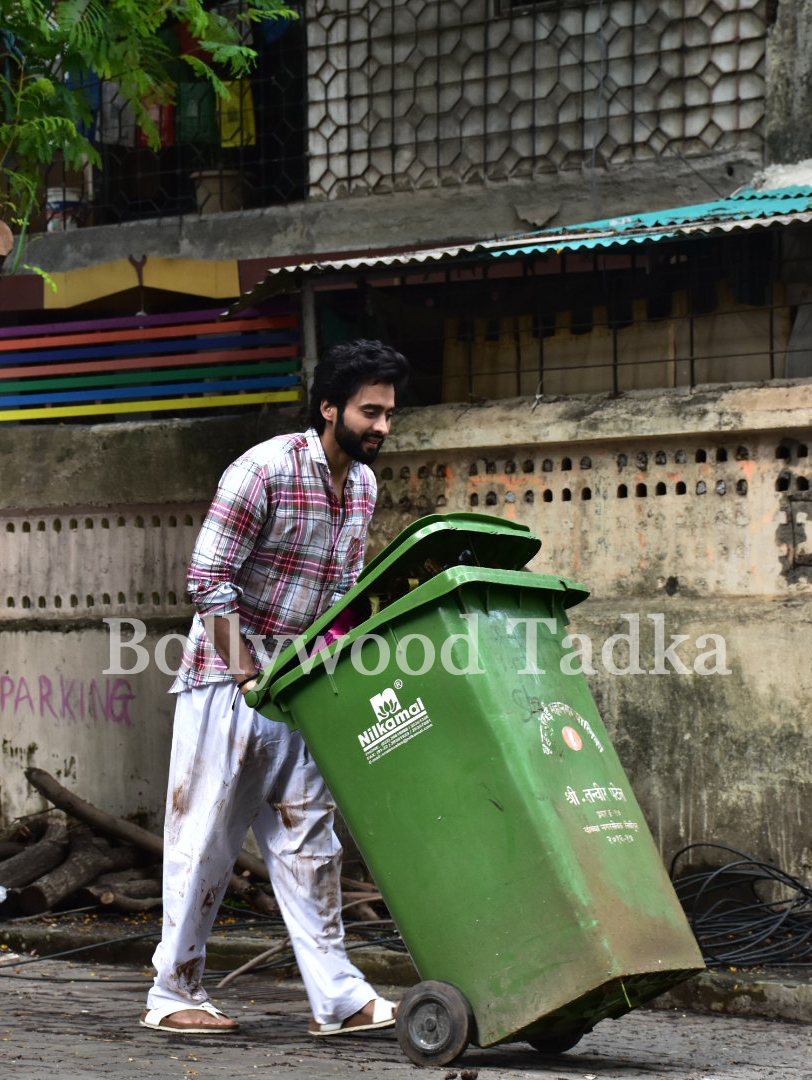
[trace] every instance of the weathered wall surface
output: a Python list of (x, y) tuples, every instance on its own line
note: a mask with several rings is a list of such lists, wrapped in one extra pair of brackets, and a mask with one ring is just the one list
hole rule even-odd
[(781, 163), (794, 162), (812, 156), (812, 18), (812, 9), (806, 0), (779, 0), (776, 20), (769, 34), (766, 58), (767, 96), (765, 119), (765, 134), (770, 160)]
[[(527, 522), (545, 542), (532, 568), (576, 577), (589, 586), (593, 596), (572, 613), (572, 629), (592, 641), (591, 685), (665, 855), (686, 843), (711, 840), (733, 844), (799, 872), (812, 865), (806, 816), (812, 767), (812, 734), (807, 706), (812, 694), (812, 547), (808, 538), (812, 465), (812, 382), (724, 390), (641, 392), (552, 400), (514, 399), (487, 406), (452, 405), (403, 411), (378, 466), (380, 498), (371, 536), (375, 551), (419, 515), (446, 510), (476, 510)], [(5, 817), (41, 806), (20, 778), (22, 765), (31, 762), (67, 777), (76, 790), (113, 810), (141, 811), (156, 823), (162, 811), (171, 704), (166, 693), (171, 679), (152, 663), (144, 673), (105, 676), (110, 647), (102, 618), (141, 617), (149, 631), (149, 654), (162, 633), (183, 632), (190, 614), (182, 595), (185, 566), (202, 511), (224, 466), (246, 445), (300, 425), (297, 412), (262, 417), (111, 425), (106, 427), (27, 427), (0, 431), (0, 560), (7, 571), (0, 606), (0, 716), (4, 759), (0, 809)], [(630, 666), (622, 639), (603, 658), (604, 643), (639, 626), (639, 673), (613, 674)], [(661, 633), (660, 656), (678, 634), (687, 636), (672, 653), (686, 668), (657, 657), (656, 633)]]

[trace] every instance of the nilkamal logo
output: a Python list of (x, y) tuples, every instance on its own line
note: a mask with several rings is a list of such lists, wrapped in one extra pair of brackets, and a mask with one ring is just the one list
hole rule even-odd
[(387, 754), (391, 751), (432, 726), (421, 697), (417, 699), (410, 707), (403, 707), (393, 688), (387, 688), (369, 699), (377, 721), (358, 736), (359, 742), (367, 758), (371, 762)]
[(383, 721), (397, 714), (402, 709), (394, 689), (388, 688), (382, 692), (374, 696), (369, 700), (379, 721)]

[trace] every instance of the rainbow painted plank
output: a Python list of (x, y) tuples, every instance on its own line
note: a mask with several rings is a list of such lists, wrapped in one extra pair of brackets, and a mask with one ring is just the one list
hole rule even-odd
[(85, 417), (124, 417), (128, 414), (187, 412), (191, 410), (253, 406), (270, 402), (294, 402), (302, 399), (298, 316), (288, 310), (272, 315), (243, 313), (240, 319), (219, 322), (216, 311), (208, 310), (0, 329), (0, 421), (53, 421)]

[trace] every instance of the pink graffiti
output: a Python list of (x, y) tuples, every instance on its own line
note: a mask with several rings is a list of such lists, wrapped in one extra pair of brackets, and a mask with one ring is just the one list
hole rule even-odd
[(110, 678), (86, 681), (41, 675), (30, 680), (23, 677), (16, 679), (9, 675), (2, 675), (0, 679), (0, 712), (44, 717), (49, 716), (57, 720), (77, 722), (102, 721), (132, 725), (133, 721), (130, 712), (130, 703), (135, 696), (129, 681), (123, 678)]

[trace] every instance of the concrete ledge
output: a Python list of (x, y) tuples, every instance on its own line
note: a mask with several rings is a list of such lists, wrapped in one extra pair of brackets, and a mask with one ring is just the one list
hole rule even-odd
[(661, 1009), (674, 1009), (785, 1021), (812, 1022), (812, 965), (794, 972), (786, 971), (767, 972), (762, 969), (708, 970), (679, 985), (650, 1003), (650, 1007)]
[[(86, 962), (125, 963), (149, 966), (159, 937), (159, 929), (147, 937), (138, 937), (139, 933), (146, 933), (147, 928), (139, 929), (137, 922), (121, 928), (95, 925), (63, 927), (10, 923), (0, 925), (0, 944), (17, 953), (46, 957), (92, 946), (86, 953), (74, 954), (71, 959), (81, 959)], [(420, 981), (409, 954), (377, 946), (351, 947), (358, 943), (348, 938), (352, 961), (372, 983), (408, 986)], [(278, 935), (257, 933), (240, 935), (227, 933), (214, 933), (207, 943), (207, 970), (227, 972), (241, 966), (249, 960), (271, 948), (280, 939)], [(3, 951), (0, 949), (0, 966), (3, 962)]]

